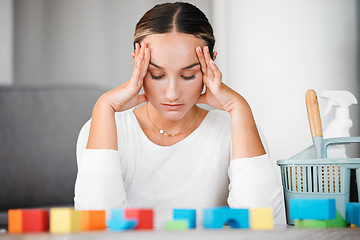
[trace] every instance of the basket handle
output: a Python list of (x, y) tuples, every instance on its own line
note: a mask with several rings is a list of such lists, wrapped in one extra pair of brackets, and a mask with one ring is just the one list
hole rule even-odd
[(360, 137), (338, 137), (336, 138), (330, 138), (324, 139), (323, 144), (322, 158), (327, 158), (327, 147), (333, 145), (341, 145), (353, 143), (359, 143), (360, 145)]

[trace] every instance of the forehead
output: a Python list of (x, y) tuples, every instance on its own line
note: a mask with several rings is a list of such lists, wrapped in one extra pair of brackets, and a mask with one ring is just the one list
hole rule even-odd
[(199, 62), (195, 50), (197, 46), (205, 47), (205, 42), (201, 39), (189, 34), (177, 33), (173, 33), (159, 34), (155, 34), (147, 36), (143, 41), (147, 43), (151, 52), (151, 62), (152, 62), (162, 67), (184, 67), (194, 63)]

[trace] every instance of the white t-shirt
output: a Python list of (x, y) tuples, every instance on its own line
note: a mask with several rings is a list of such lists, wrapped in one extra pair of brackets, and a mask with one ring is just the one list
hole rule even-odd
[(213, 110), (209, 112), (198, 128), (183, 140), (171, 146), (160, 146), (150, 141), (142, 130), (132, 109), (115, 114), (117, 130), (118, 151), (102, 149), (86, 149), (90, 126), (90, 119), (83, 127), (79, 135), (77, 146), (78, 173), (75, 188), (75, 206), (76, 210), (89, 209), (104, 209), (108, 211), (114, 208), (134, 207), (139, 208), (154, 208), (156, 226), (162, 226), (166, 220), (172, 220), (172, 208), (190, 208), (197, 209), (197, 223), (202, 225), (202, 212), (204, 208), (228, 205), (234, 208), (272, 207), (276, 216), (280, 212), (282, 199), (281, 185), (269, 158), (267, 154), (258, 157), (237, 159), (231, 160), (231, 122), (230, 115), (226, 112), (218, 110)]

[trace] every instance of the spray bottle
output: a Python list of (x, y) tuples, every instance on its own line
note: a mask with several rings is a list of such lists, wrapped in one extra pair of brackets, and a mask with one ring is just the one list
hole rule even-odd
[[(357, 100), (353, 94), (347, 91), (336, 91), (324, 90), (320, 96), (329, 101), (323, 112), (322, 116), (324, 117), (329, 114), (333, 106), (335, 109), (335, 116), (333, 120), (329, 124), (326, 128), (323, 134), (324, 138), (341, 137), (350, 137), (350, 129), (353, 124), (349, 114), (349, 107), (353, 104), (357, 104)], [(328, 158), (346, 158), (347, 156), (345, 146), (341, 145), (342, 146), (328, 146)]]

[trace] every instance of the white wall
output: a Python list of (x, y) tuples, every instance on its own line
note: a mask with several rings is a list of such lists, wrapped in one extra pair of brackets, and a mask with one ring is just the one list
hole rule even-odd
[[(218, 41), (217, 46), (219, 52), (218, 63), (223, 69), (225, 82), (234, 88), (248, 100), (259, 124), (267, 138), (271, 153), (274, 160), (288, 158), (306, 147), (312, 143), (307, 117), (305, 102), (305, 90), (312, 88), (319, 93), (324, 89), (339, 90), (350, 90), (360, 100), (359, 96), (357, 78), (357, 47), (358, 43), (357, 34), (356, 1), (330, 0), (269, 0), (215, 0), (214, 13), (216, 31), (223, 41)], [(352, 106), (351, 113), (354, 123), (352, 134), (358, 135), (358, 106)], [(222, 9), (219, 14), (216, 9)], [(324, 119), (325, 125), (328, 119)], [(223, 51), (225, 56), (221, 57)]]
[(11, 85), (13, 81), (13, 22), (13, 7), (12, 0), (0, 0), (0, 36), (1, 34), (0, 41), (0, 85)]
[[(115, 87), (127, 81), (131, 76), (133, 68), (133, 60), (131, 56), (133, 37), (135, 26), (142, 15), (154, 5), (166, 1), (150, 0), (134, 0), (130, 1), (108, 0), (63, 0), (59, 1), (37, 0), (15, 0), (15, 84), (22, 84), (61, 83), (104, 84), (110, 87)], [(211, 2), (203, 0), (192, 1), (211, 16)]]
[[(223, 72), (224, 82), (232, 87), (244, 96), (250, 104), (258, 124), (266, 136), (274, 165), (278, 159), (287, 159), (312, 144), (305, 103), (305, 90), (312, 88), (319, 94), (322, 90), (348, 90), (354, 93), (357, 99), (360, 100), (357, 76), (357, 55), (358, 49), (356, 7), (356, 0), (271, 0), (214, 0), (214, 26), (218, 41), (216, 46), (219, 53), (217, 61)], [(359, 106), (351, 107), (351, 115), (355, 124), (352, 130), (352, 135), (358, 136)], [(285, 219), (280, 217), (276, 222), (281, 223)], [(324, 126), (330, 119), (323, 119)]]

